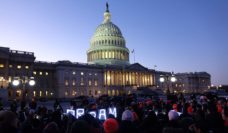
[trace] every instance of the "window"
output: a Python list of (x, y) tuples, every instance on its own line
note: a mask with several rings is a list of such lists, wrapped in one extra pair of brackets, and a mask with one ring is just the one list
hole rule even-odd
[(25, 69), (29, 69), (29, 66), (25, 66)]
[(93, 75), (91, 74), (93, 73), (89, 73), (89, 76)]
[(44, 73), (41, 72), (38, 74), (42, 75)]
[(95, 84), (96, 87), (98, 85), (98, 81), (96, 79), (94, 84)]
[(47, 77), (49, 73), (48, 72), (44, 73), (46, 74)]
[(68, 96), (68, 92), (66, 90), (65, 95), (66, 96)]
[(71, 73), (74, 75), (77, 73), (74, 71)]
[(4, 68), (4, 64), (0, 64), (0, 68)]
[(115, 90), (112, 90), (112, 94), (114, 97), (115, 93)]
[(12, 68), (14, 66), (12, 65), (10, 63), (9, 68)]
[(10, 75), (8, 81), (9, 82), (11, 83), (12, 79), (12, 77)]
[(17, 69), (21, 69), (21, 65), (17, 65)]
[(118, 97), (119, 93), (119, 90), (116, 90), (116, 94)]
[(69, 81), (67, 80), (65, 80), (65, 86), (68, 86), (69, 85)]
[(72, 81), (72, 86), (75, 86), (76, 84), (76, 82), (74, 78)]
[(84, 80), (85, 79), (81, 78), (80, 85), (83, 86), (84, 84)]
[(33, 91), (33, 95), (35, 98), (36, 94), (36, 91)]
[(72, 94), (72, 96), (75, 96), (76, 95), (76, 91), (73, 91)]
[(93, 74), (96, 76), (97, 76), (97, 73)]
[(33, 75), (36, 75), (37, 74), (36, 71), (33, 71)]
[(46, 96), (48, 96), (48, 91), (44, 92), (46, 93)]
[(89, 81), (89, 86), (93, 85), (92, 84), (92, 81), (90, 79)]
[(20, 97), (21, 95), (21, 90), (17, 90), (16, 93), (16, 97)]
[(84, 72), (81, 72), (82, 77), (84, 74)]
[(40, 97), (42, 97), (42, 91), (40, 91)]

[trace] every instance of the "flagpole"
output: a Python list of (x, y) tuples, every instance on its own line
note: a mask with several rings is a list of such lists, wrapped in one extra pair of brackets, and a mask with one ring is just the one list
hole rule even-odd
[(130, 52), (134, 54), (133, 57), (134, 55), (134, 64), (135, 62), (135, 50), (134, 49)]

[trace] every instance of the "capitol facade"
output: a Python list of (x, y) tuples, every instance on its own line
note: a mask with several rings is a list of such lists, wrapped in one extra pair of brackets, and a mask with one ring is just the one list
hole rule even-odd
[[(139, 88), (158, 89), (158, 88), (163, 89), (164, 87), (160, 86), (158, 78), (160, 74), (165, 74), (172, 75), (168, 72), (157, 72), (138, 63), (130, 64), (129, 59), (129, 50), (126, 45), (126, 42), (120, 30), (111, 20), (111, 14), (107, 4), (103, 22), (98, 26), (90, 42), (90, 46), (87, 52), (87, 63), (82, 63), (67, 61), (67, 60), (55, 62), (51, 62), (35, 61), (34, 53), (30, 52), (13, 50), (5, 47), (0, 47), (0, 81), (1, 89), (6, 89), (8, 92), (8, 97), (11, 99), (20, 99), (24, 94), (28, 97), (33, 97), (38, 98), (42, 97), (49, 98), (71, 98), (83, 95), (97, 97), (106, 94), (104, 95), (116, 96), (124, 94), (128, 94), (136, 92)], [(201, 84), (201, 80), (204, 81), (202, 85), (194, 88), (197, 90), (206, 90), (210, 83), (210, 75), (207, 73), (202, 76), (198, 75), (196, 76), (197, 80), (197, 84)], [(12, 85), (12, 80), (15, 78), (23, 79), (23, 83), (31, 77), (35, 77), (36, 85), (32, 87), (26, 84), (15, 86)], [(185, 83), (179, 81), (177, 85), (174, 84), (174, 88), (177, 86), (181, 90), (179, 84), (190, 84), (185, 79)], [(185, 87), (186, 92), (192, 92)]]

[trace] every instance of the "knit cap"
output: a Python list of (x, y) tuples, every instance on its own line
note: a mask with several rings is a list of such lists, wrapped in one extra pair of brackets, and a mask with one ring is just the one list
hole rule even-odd
[(106, 120), (103, 124), (104, 129), (105, 133), (114, 133), (118, 132), (119, 126), (118, 122), (116, 122), (118, 121), (112, 118), (110, 118)]

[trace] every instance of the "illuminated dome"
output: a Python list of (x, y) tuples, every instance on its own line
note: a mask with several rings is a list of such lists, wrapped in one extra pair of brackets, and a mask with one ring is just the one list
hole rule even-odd
[(106, 22), (98, 26), (94, 35), (93, 38), (95, 37), (104, 36), (109, 36), (122, 37), (120, 38), (124, 39), (122, 36), (122, 34), (120, 30), (116, 25), (111, 22)]
[(103, 65), (107, 64), (114, 65), (128, 65), (129, 63), (129, 51), (125, 44), (126, 43), (124, 38), (120, 30), (116, 25), (111, 22), (111, 15), (108, 8), (108, 4), (106, 4), (106, 11), (104, 14), (104, 19), (103, 23), (98, 26), (90, 42), (90, 47), (88, 51), (87, 52), (87, 58), (88, 63), (95, 64), (99, 64)]

